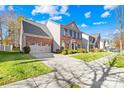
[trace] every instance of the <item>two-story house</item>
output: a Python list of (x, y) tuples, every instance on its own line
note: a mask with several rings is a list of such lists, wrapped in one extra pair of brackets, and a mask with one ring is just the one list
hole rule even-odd
[(42, 53), (47, 52), (45, 53), (50, 52), (52, 51), (52, 42), (53, 38), (52, 40), (52, 35), (50, 34), (48, 29), (47, 29), (46, 25), (37, 23), (29, 20), (23, 20), (21, 24), (20, 43), (20, 50), (24, 49), (23, 48), (23, 47), (28, 46), (30, 46), (31, 50), (31, 53)]
[(64, 48), (75, 49), (73, 50), (80, 48), (82, 48), (82, 33), (79, 29), (75, 22), (73, 21), (72, 21), (69, 23), (65, 25), (60, 24), (50, 20), (46, 23), (46, 25), (50, 32), (53, 37), (53, 51), (56, 52), (56, 50)]

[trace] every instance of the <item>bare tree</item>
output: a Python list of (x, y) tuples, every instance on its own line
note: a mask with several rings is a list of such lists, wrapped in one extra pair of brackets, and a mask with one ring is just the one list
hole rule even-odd
[(7, 21), (8, 27), (9, 39), (10, 37), (11, 44), (15, 46), (16, 47), (18, 47), (18, 43), (19, 45), (18, 41), (17, 36), (18, 38), (18, 26), (17, 19), (17, 15), (16, 15), (14, 10), (10, 10), (12, 11), (8, 11)]
[(0, 18), (0, 42), (2, 45), (2, 24), (1, 15)]
[(120, 55), (122, 55), (122, 44), (123, 46), (122, 42), (122, 38), (123, 26), (123, 9), (124, 7), (123, 6), (119, 6), (116, 10), (116, 12), (118, 19), (117, 17), (119, 24), (120, 37), (119, 40), (120, 38)]

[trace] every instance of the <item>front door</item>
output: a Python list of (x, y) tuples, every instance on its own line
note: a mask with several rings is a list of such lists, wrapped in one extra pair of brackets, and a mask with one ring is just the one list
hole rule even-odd
[(72, 48), (74, 51), (74, 44), (72, 42)]

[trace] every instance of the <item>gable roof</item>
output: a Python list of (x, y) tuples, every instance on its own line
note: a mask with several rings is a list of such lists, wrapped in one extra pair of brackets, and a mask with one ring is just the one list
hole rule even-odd
[(78, 27), (74, 21), (69, 22), (68, 24), (64, 25), (61, 26), (64, 28), (71, 29), (73, 31), (77, 32), (81, 32)]
[(48, 28), (43, 24), (38, 23), (28, 20), (23, 20), (22, 22), (23, 28), (23, 32), (26, 33), (34, 35), (43, 36), (51, 37), (51, 35), (48, 30)]
[(96, 38), (98, 38), (100, 35), (100, 33), (96, 33), (96, 34), (91, 35)]

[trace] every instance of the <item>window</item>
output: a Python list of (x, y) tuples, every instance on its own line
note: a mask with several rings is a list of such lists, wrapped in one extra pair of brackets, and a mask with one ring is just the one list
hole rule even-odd
[(65, 29), (62, 29), (61, 31), (63, 36), (65, 36)]
[(76, 26), (73, 24), (71, 24), (70, 27), (73, 28)]
[(76, 33), (76, 39), (78, 39), (78, 33)]
[(82, 39), (82, 33), (79, 33), (79, 39)]
[(72, 37), (74, 40), (74, 32), (72, 32)]
[(67, 34), (70, 38), (70, 30), (67, 30)]

